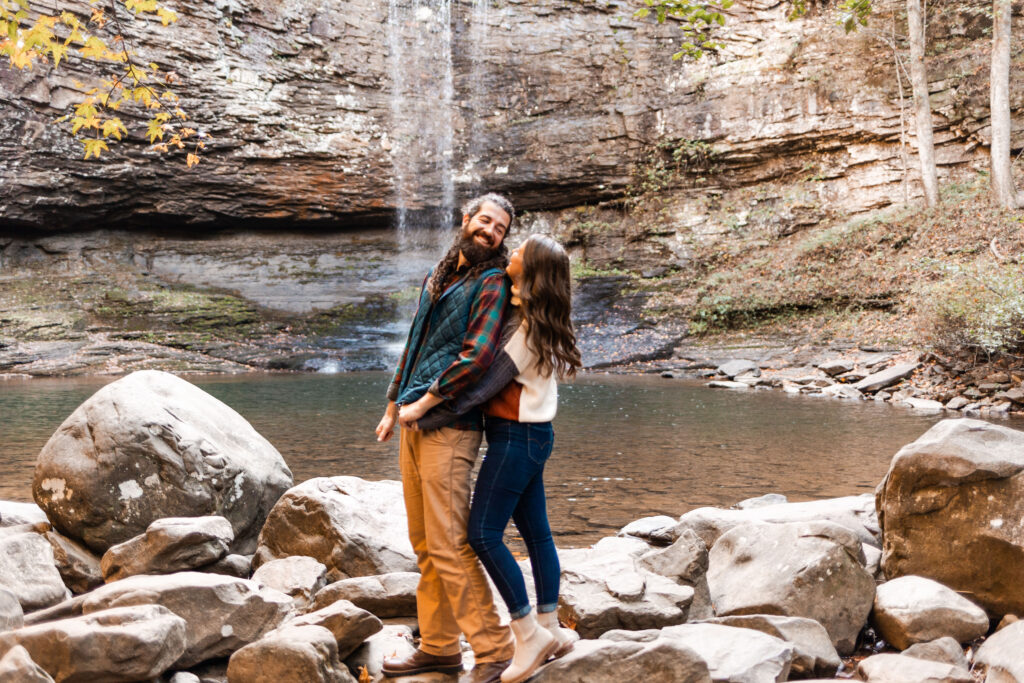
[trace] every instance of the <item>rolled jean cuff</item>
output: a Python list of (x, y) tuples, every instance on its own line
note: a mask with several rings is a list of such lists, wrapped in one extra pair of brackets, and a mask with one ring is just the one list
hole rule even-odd
[(537, 613), (547, 613), (556, 611), (558, 606), (557, 602), (553, 603), (537, 604)]
[(510, 612), (510, 618), (513, 620), (521, 618), (527, 616), (531, 611), (531, 607), (529, 603), (523, 607), (512, 612)]

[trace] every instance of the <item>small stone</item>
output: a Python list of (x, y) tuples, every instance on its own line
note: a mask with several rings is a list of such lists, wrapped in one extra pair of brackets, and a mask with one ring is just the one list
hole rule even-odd
[(969, 404), (970, 402), (968, 399), (962, 396), (956, 396), (949, 401), (945, 404), (945, 408), (952, 410), (960, 410)]
[(855, 366), (854, 362), (848, 360), (837, 359), (824, 362), (818, 365), (818, 369), (830, 376), (834, 377), (846, 373), (851, 372)]
[(884, 583), (877, 588), (872, 615), (873, 619), (880, 636), (902, 651), (913, 644), (930, 641), (947, 636), (952, 637), (959, 642), (967, 642), (985, 634), (989, 626), (989, 620), (984, 610), (940, 583), (920, 576), (903, 576)]
[(733, 381), (710, 381), (707, 386), (710, 388), (715, 388), (735, 390), (747, 390), (751, 388), (749, 384), (743, 382)]
[(945, 683), (973, 683), (970, 671), (946, 663), (929, 661), (901, 655), (887, 653), (875, 655), (861, 661), (856, 670), (859, 678), (867, 683), (900, 683), (912, 681), (941, 681)]
[(950, 664), (965, 669), (969, 669), (969, 664), (960, 645), (955, 638), (947, 636), (932, 641), (917, 643), (904, 650), (901, 655)]
[(252, 580), (291, 596), (296, 606), (301, 609), (312, 602), (313, 596), (327, 584), (326, 576), (327, 570), (325, 565), (313, 558), (305, 556), (292, 556), (267, 562), (254, 572)]
[(194, 569), (215, 562), (225, 555), (234, 539), (234, 532), (230, 522), (222, 516), (164, 518), (153, 521), (143, 534), (111, 547), (102, 557), (101, 568), (106, 581), (113, 581), (137, 574), (166, 574)]
[(725, 362), (716, 368), (717, 373), (732, 379), (739, 375), (746, 374), (752, 374), (756, 376), (760, 376), (760, 369), (757, 363), (753, 361), (742, 359), (736, 359)]

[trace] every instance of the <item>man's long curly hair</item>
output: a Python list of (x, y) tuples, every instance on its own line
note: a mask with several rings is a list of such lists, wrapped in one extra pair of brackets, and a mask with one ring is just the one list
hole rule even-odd
[[(435, 267), (427, 283), (427, 289), (432, 304), (436, 304), (445, 290), (446, 285), (457, 270), (460, 250), (469, 258), (472, 251), (471, 245), (462, 240), (462, 231), (461, 226), (454, 243)], [(479, 212), (485, 202), (491, 202), (507, 213), (510, 219), (505, 235), (510, 233), (515, 220), (515, 210), (509, 199), (494, 193), (488, 193), (472, 199), (463, 206), (463, 215), (471, 218)], [(491, 256), (475, 262), (471, 260), (471, 266), (465, 276), (469, 280), (474, 279), (487, 270), (493, 268), (504, 270), (508, 263), (508, 251), (503, 238), (501, 243)]]

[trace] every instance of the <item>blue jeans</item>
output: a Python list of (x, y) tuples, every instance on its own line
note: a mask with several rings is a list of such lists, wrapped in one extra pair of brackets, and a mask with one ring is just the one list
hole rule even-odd
[(514, 520), (528, 550), (536, 587), (538, 612), (549, 612), (557, 609), (560, 571), (559, 561), (548, 522), (543, 481), (544, 466), (552, 450), (554, 435), (551, 423), (522, 423), (488, 416), (485, 428), (488, 446), (476, 483), (468, 523), (468, 540), (501, 594), (514, 620), (531, 612), (523, 575), (512, 554), (504, 543), (503, 534), (510, 518)]

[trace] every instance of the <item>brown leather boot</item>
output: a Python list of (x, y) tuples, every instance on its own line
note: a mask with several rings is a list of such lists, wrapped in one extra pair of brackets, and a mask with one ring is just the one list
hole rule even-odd
[(383, 675), (389, 678), (414, 675), (431, 672), (438, 672), (448, 674), (459, 674), (462, 670), (462, 657), (461, 653), (450, 655), (441, 656), (429, 654), (417, 648), (411, 655), (401, 657), (385, 658), (382, 668)]
[(479, 663), (471, 670), (462, 675), (459, 680), (459, 683), (499, 683), (501, 674), (511, 664), (512, 660), (507, 660)]

